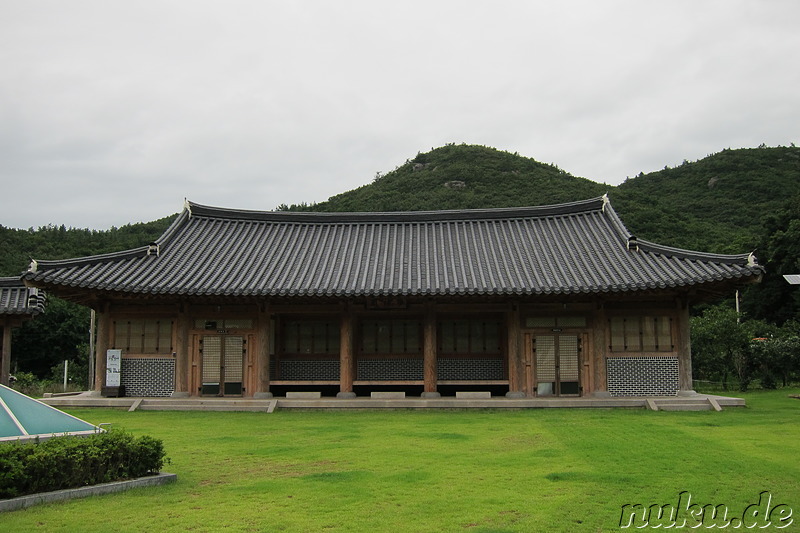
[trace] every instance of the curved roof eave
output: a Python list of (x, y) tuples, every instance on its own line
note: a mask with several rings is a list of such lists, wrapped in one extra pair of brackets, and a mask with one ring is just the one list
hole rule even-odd
[(636, 245), (642, 251), (690, 260), (701, 261), (706, 261), (732, 265), (744, 263), (752, 267), (761, 267), (758, 263), (753, 253), (743, 254), (721, 254), (682, 249), (659, 244), (637, 238)]
[(0, 315), (5, 315), (26, 316), (33, 317), (43, 312), (46, 305), (46, 298), (44, 293), (35, 288), (27, 287), (19, 277), (0, 277)]
[[(160, 296), (318, 296), (337, 297), (399, 295), (506, 295), (591, 294), (649, 290), (717, 282), (764, 273), (752, 255), (725, 255), (688, 251), (633, 238), (605, 196), (598, 198), (549, 206), (467, 210), (366, 213), (304, 213), (236, 210), (204, 206), (187, 201), (184, 210), (152, 245), (113, 253), (66, 260), (34, 262), (23, 277), (32, 286), (81, 288), (95, 291)], [(366, 224), (392, 226), (427, 224), (440, 228), (424, 245), (433, 247), (435, 239), (452, 230), (454, 248), (423, 278), (384, 269), (401, 268), (412, 256), (404, 241), (417, 235), (400, 231), (389, 236), (399, 242), (399, 263), (393, 265), (387, 244), (360, 276), (350, 278), (351, 262), (347, 263), (347, 272), (318, 276), (322, 264), (335, 264), (339, 254), (329, 252), (348, 241), (364, 257), (370, 252), (356, 238), (356, 228)], [(295, 275), (277, 274), (268, 285), (251, 281), (270, 278), (263, 256), (244, 270), (238, 267), (241, 253), (227, 259), (237, 240), (245, 245), (274, 246), (301, 246), (304, 238), (313, 245), (304, 254), (291, 254), (305, 270)], [(543, 253), (528, 251), (505, 253), (490, 245), (468, 246), (469, 239), (489, 239), (498, 233), (469, 231), (466, 238), (459, 228), (504, 221), (503, 250), (527, 245), (542, 247)], [(242, 222), (237, 226), (289, 225), (299, 228), (273, 242), (265, 238), (250, 243), (252, 228), (243, 234), (229, 229), (231, 221)], [(319, 224), (336, 228), (350, 226), (333, 234), (337, 247), (326, 246), (324, 258), (311, 252), (318, 251), (319, 234), (306, 239), (303, 228), (316, 232)], [(554, 256), (564, 262), (567, 252), (577, 263), (549, 271)], [(212, 269), (191, 270), (193, 262), (211, 261)], [(274, 264), (284, 263), (279, 270), (285, 271), (291, 261), (273, 253)], [(543, 271), (529, 276), (533, 261), (542, 261)], [(524, 226), (541, 221), (540, 236)], [(417, 260), (434, 260), (427, 251), (417, 251)], [(361, 235), (372, 243), (372, 233)], [(598, 255), (582, 259), (581, 253)], [(542, 238), (557, 244), (553, 248)], [(306, 269), (304, 261), (313, 263)]]
[(151, 244), (120, 251), (81, 257), (58, 260), (38, 260), (32, 257), (30, 267), (23, 275), (23, 279), (31, 279), (38, 269), (73, 268), (100, 263), (125, 260), (143, 257), (154, 253), (153, 246), (158, 250), (161, 246), (165, 246), (178, 231), (190, 218), (190, 213), (187, 206), (158, 239)]

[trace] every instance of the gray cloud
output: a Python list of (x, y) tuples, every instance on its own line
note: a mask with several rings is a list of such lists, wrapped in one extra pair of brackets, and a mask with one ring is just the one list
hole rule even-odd
[(0, 199), (0, 224), (17, 228), (51, 223), (98, 228), (156, 219), (179, 210), (185, 197), (201, 203), (249, 209), (273, 209), (277, 204), (321, 201), (334, 194), (368, 183), (377, 171), (387, 172), (419, 152), (450, 142), (484, 144), (556, 164), (574, 174), (613, 184), (637, 174), (696, 159), (721, 149), (797, 142), (800, 35), (795, 29), (800, 5), (792, 1), (591, 1), (470, 3), (432, 0), (397, 3), (300, 1), (291, 3), (183, 1), (138, 2), (72, 0), (1, 3), (0, 8), (0, 172), (4, 193)]

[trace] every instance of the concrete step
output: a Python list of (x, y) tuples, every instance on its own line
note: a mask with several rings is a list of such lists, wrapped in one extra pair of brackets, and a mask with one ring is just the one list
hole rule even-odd
[(708, 411), (713, 409), (712, 404), (705, 400), (663, 400), (659, 399), (654, 401), (659, 410), (668, 411)]
[(270, 400), (241, 400), (219, 399), (186, 400), (172, 399), (144, 399), (137, 409), (143, 410), (160, 411), (193, 411), (197, 410), (212, 411), (234, 411), (257, 412), (266, 412), (269, 408)]
[(673, 405), (665, 406), (660, 406), (659, 409), (663, 411), (709, 411), (713, 409), (709, 404), (701, 404), (696, 404)]
[(139, 410), (152, 411), (198, 411), (221, 412), (232, 412), (236, 411), (241, 412), (268, 412), (268, 406), (210, 406), (201, 406), (203, 407), (184, 405), (146, 405), (144, 404), (139, 407)]

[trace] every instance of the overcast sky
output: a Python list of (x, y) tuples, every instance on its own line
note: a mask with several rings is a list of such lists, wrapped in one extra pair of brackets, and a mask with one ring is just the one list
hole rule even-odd
[(617, 184), (627, 177), (698, 159), (727, 148), (800, 144), (800, 3), (796, 0), (632, 0), (490, 1), (455, 0), (237, 1), (0, 0), (0, 225), (23, 228), (53, 224), (101, 229), (160, 218), (181, 210), (184, 198), (207, 205), (268, 211), (283, 203), (317, 202), (370, 182), (378, 171), (386, 173), (418, 154), (448, 143), (481, 144), (527, 156), (599, 182)]

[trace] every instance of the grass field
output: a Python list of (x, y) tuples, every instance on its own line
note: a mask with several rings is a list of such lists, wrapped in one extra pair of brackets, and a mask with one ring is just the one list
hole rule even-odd
[[(94, 423), (110, 422), (138, 435), (148, 434), (163, 440), (172, 463), (163, 470), (179, 474), (177, 484), (101, 497), (40, 506), (0, 515), (0, 532), (255, 531), (288, 531), (495, 532), (618, 531), (623, 504), (677, 504), (679, 492), (688, 491), (694, 504), (724, 504), (735, 517), (758, 500), (762, 490), (771, 492), (773, 507), (780, 502), (800, 514), (800, 401), (787, 397), (800, 389), (745, 394), (749, 407), (718, 412), (653, 412), (641, 410), (402, 411), (280, 411), (273, 413), (134, 412), (86, 409), (69, 411)], [(800, 531), (800, 515), (783, 531)]]

